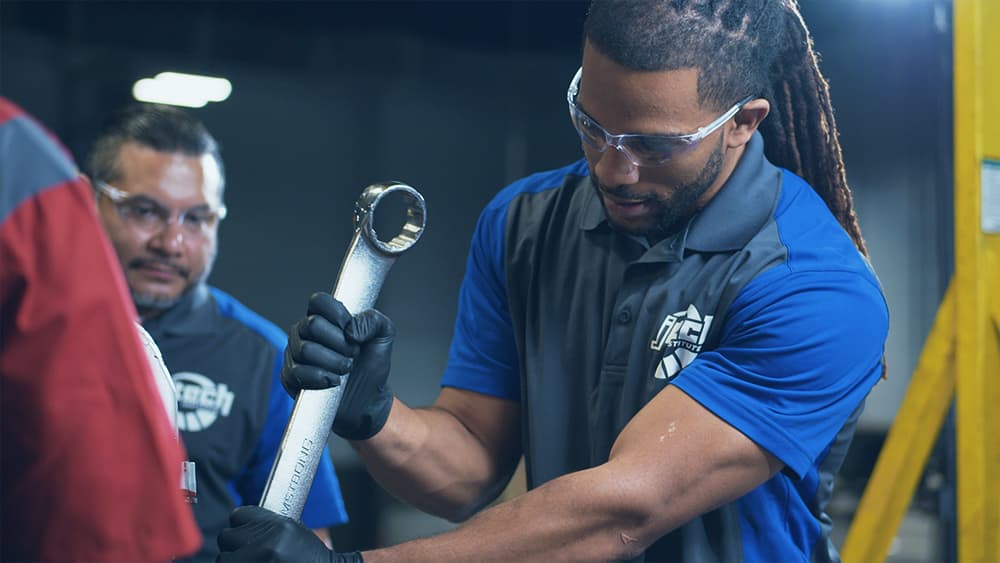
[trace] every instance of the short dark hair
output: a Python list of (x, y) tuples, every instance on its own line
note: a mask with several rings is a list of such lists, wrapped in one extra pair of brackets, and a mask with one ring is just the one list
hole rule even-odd
[(120, 174), (118, 156), (122, 145), (128, 141), (163, 152), (177, 152), (191, 156), (212, 155), (218, 165), (220, 177), (220, 195), (225, 183), (225, 173), (219, 145), (203, 123), (182, 109), (167, 105), (140, 103), (134, 103), (123, 107), (111, 114), (104, 122), (86, 160), (89, 175), (92, 179), (111, 183), (119, 179)]
[(820, 72), (811, 37), (799, 10), (797, 0), (592, 0), (584, 27), (584, 39), (595, 49), (625, 68), (640, 71), (665, 71), (691, 68), (699, 70), (698, 94), (701, 105), (721, 111), (749, 95), (767, 98), (772, 114), (759, 125), (765, 141), (765, 153), (772, 162), (805, 178), (822, 198), (863, 254), (868, 254), (857, 220), (846, 175), (827, 81)]

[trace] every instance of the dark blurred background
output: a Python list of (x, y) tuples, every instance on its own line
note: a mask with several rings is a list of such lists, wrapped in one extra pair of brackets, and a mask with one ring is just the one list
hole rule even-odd
[[(414, 406), (432, 401), (445, 362), (468, 243), (480, 208), (504, 185), (532, 171), (558, 167), (580, 157), (579, 143), (566, 115), (565, 89), (579, 62), (581, 29), (586, 1), (287, 2), (63, 2), (0, 0), (0, 91), (44, 122), (81, 161), (104, 115), (130, 100), (134, 81), (167, 70), (226, 77), (233, 83), (230, 99), (193, 110), (221, 142), (228, 175), (226, 198), (230, 213), (221, 228), (219, 257), (211, 281), (284, 328), (300, 317), (310, 292), (331, 289), (352, 233), (351, 214), (354, 201), (367, 184), (392, 179), (412, 184), (427, 198), (428, 227), (421, 241), (395, 263), (378, 304), (398, 325), (392, 384), (401, 398)], [(952, 269), (951, 2), (946, 0), (800, 0), (829, 80), (860, 220), (890, 304), (892, 324), (887, 351), (890, 375), (873, 392), (834, 500), (835, 535), (841, 538), (902, 396)], [(333, 441), (334, 457), (353, 523), (332, 530), (340, 549), (367, 548), (444, 530), (450, 525), (407, 508), (377, 490), (344, 443)], [(891, 561), (943, 561), (950, 557), (947, 443), (940, 443), (893, 549)]]

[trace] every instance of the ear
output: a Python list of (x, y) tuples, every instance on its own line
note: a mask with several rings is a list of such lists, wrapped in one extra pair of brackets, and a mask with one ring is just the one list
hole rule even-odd
[(727, 137), (727, 143), (730, 148), (737, 148), (748, 143), (754, 132), (757, 131), (759, 125), (768, 114), (770, 109), (769, 102), (763, 98), (755, 98), (745, 104), (733, 118), (733, 127)]

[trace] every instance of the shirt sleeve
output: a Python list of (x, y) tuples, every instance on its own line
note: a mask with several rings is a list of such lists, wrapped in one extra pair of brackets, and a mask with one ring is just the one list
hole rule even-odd
[(715, 349), (701, 354), (674, 379), (673, 384), (779, 459), (800, 478), (810, 469), (881, 376), (881, 363), (888, 326), (888, 310), (876, 284), (854, 272), (791, 272), (777, 267), (756, 278), (734, 299), (723, 328), (720, 345)]
[[(243, 502), (259, 502), (275, 459), (295, 403), (280, 384), (280, 372), (283, 360), (284, 347), (276, 347), (275, 362), (272, 372), (267, 414), (262, 431), (249, 465), (234, 485)], [(325, 446), (300, 519), (309, 528), (316, 529), (346, 523), (348, 517), (330, 455), (329, 448)]]
[(457, 315), (447, 365), (441, 384), (511, 400), (520, 400), (520, 384), (517, 365), (516, 346), (508, 306), (503, 261), (503, 232), (506, 216), (506, 206), (495, 200), (480, 216), (468, 255), (465, 275), (460, 289)]
[(0, 347), (0, 382), (2, 386), (2, 478), (3, 560), (165, 561), (197, 550), (202, 539), (179, 487), (183, 451), (168, 422), (133, 324), (135, 316), (120, 270), (96, 217), (93, 194), (63, 149), (40, 126), (24, 115), (5, 121), (3, 112), (10, 112), (13, 105), (0, 99), (0, 286), (2, 343)]

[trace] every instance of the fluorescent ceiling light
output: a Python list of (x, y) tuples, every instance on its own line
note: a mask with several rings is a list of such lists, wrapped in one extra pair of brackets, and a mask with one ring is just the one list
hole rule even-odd
[(227, 79), (214, 77), (172, 72), (161, 72), (153, 78), (144, 78), (137, 81), (133, 87), (133, 95), (136, 100), (147, 102), (167, 104), (194, 108), (203, 107), (209, 102), (220, 102), (228, 98), (232, 90), (231, 84)]

